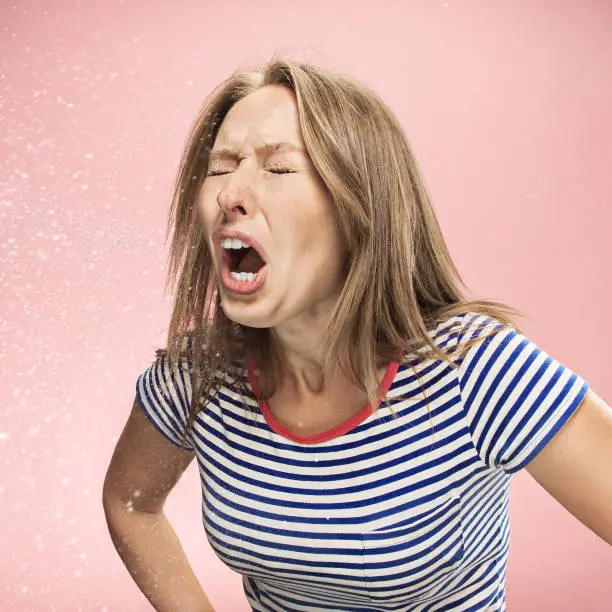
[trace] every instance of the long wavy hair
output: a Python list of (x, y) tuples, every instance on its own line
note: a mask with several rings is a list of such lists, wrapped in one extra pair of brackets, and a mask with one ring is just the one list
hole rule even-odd
[(196, 117), (181, 158), (168, 217), (166, 240), (172, 235), (165, 292), (172, 287), (174, 296), (166, 349), (157, 349), (156, 358), (167, 358), (172, 368), (189, 368), (193, 388), (186, 437), (198, 413), (226, 382), (232, 381), (243, 395), (254, 392), (246, 386), (245, 369), (247, 357), (264, 374), (259, 399), (272, 397), (282, 377), (283, 354), (270, 330), (251, 328), (230, 321), (219, 306), (218, 281), (196, 203), (219, 127), (233, 104), (266, 85), (281, 85), (294, 93), (305, 147), (331, 198), (337, 225), (347, 249), (344, 285), (323, 339), (323, 367), (332, 363), (348, 374), (376, 407), (381, 397), (376, 364), (397, 359), (398, 347), (404, 349), (400, 361), (414, 364), (414, 359), (442, 359), (455, 367), (453, 356), (438, 348), (428, 333), (446, 319), (461, 314), (480, 313), (519, 330), (511, 317), (523, 315), (518, 310), (495, 300), (466, 298), (468, 291), (451, 258), (410, 145), (397, 118), (376, 93), (354, 79), (310, 64), (275, 59), (258, 70), (234, 74), (212, 92)]

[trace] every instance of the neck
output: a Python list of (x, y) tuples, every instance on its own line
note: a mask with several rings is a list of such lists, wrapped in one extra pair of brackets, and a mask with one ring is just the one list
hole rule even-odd
[(323, 358), (321, 346), (322, 333), (318, 333), (314, 330), (300, 332), (296, 330), (286, 331), (273, 330), (273, 335), (280, 352), (283, 365), (282, 370), (282, 375), (284, 382), (305, 393), (312, 393), (316, 394), (322, 392), (334, 374), (331, 367), (323, 368), (322, 362)]
[[(352, 386), (354, 382), (350, 376), (340, 370), (337, 363), (322, 365), (323, 352), (321, 348), (322, 335), (317, 335), (311, 332), (289, 338), (281, 336), (275, 331), (273, 331), (275, 341), (281, 352), (280, 356), (282, 364), (281, 378), (284, 385), (288, 385), (298, 396), (319, 395)], [(376, 365), (380, 382), (389, 364), (387, 360), (377, 357)]]
[(334, 295), (327, 299), (320, 301), (310, 309), (270, 330), (275, 343), (280, 354), (282, 365), (282, 381), (305, 393), (320, 393), (335, 376), (336, 364), (331, 364), (323, 369), (323, 358), (322, 341), (338, 296)]

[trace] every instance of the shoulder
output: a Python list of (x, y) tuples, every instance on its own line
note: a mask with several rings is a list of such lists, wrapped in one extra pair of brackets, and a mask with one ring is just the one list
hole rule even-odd
[[(468, 311), (447, 317), (432, 324), (428, 330), (428, 334), (434, 345), (453, 361), (460, 360), (469, 349), (487, 339), (501, 334), (516, 333), (513, 327), (492, 316), (472, 311)], [(410, 362), (413, 358), (415, 363), (432, 356), (429, 346), (421, 346), (417, 349), (410, 348), (404, 353), (404, 358)]]
[(461, 316), (455, 328), (456, 336), (456, 346), (463, 351), (488, 339), (498, 338), (498, 340), (508, 335), (513, 335), (518, 332), (514, 327), (497, 319), (489, 315), (473, 312), (468, 312)]

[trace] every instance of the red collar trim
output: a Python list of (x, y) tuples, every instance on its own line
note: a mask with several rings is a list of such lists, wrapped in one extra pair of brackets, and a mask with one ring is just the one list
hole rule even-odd
[[(300, 435), (290, 430), (278, 422), (272, 414), (265, 400), (258, 400), (259, 407), (267, 423), (271, 429), (281, 436), (295, 442), (306, 444), (315, 444), (325, 442), (341, 436), (354, 429), (368, 418), (374, 411), (368, 402), (361, 410), (348, 420), (328, 430), (312, 435)], [(382, 382), (383, 395), (379, 394), (378, 407), (388, 392), (399, 368), (399, 361), (391, 361)], [(248, 373), (250, 385), (257, 396), (262, 392), (255, 373), (252, 361), (248, 367)]]

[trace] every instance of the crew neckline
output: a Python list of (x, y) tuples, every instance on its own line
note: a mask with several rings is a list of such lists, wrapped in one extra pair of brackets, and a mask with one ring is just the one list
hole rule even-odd
[[(344, 435), (357, 427), (376, 411), (372, 409), (370, 402), (366, 403), (357, 413), (347, 420), (332, 428), (316, 434), (303, 435), (295, 432), (286, 427), (276, 420), (269, 408), (266, 401), (258, 399), (258, 405), (268, 426), (277, 434), (289, 440), (303, 444), (315, 444), (329, 441)], [(379, 394), (378, 407), (388, 392), (399, 368), (399, 361), (390, 361), (381, 384), (384, 394)], [(257, 397), (262, 392), (255, 370), (254, 364), (250, 362), (248, 366), (248, 375), (250, 384)]]

